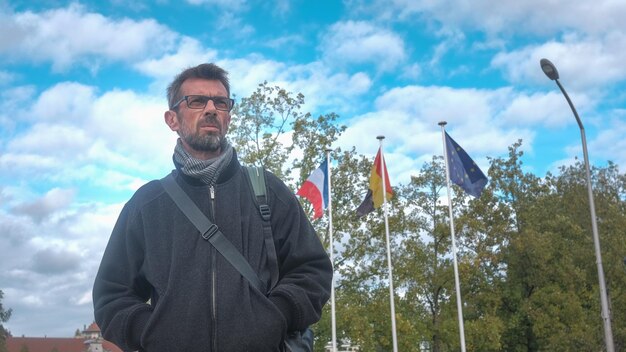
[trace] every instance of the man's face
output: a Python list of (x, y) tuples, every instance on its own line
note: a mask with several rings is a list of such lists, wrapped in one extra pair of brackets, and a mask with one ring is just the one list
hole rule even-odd
[[(216, 109), (213, 101), (209, 100), (203, 109), (193, 109), (189, 107), (187, 101), (182, 101), (174, 111), (170, 110), (165, 113), (165, 120), (169, 127), (179, 135), (186, 150), (194, 157), (206, 160), (220, 155), (221, 147), (229, 127), (230, 119), (230, 112)], [(183, 81), (180, 92), (181, 97), (189, 95), (201, 95), (211, 97), (229, 97), (226, 89), (220, 81), (193, 78)]]

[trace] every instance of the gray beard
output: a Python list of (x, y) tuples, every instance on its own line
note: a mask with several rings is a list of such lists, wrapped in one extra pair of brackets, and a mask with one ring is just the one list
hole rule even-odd
[(208, 134), (210, 135), (197, 136), (199, 135), (188, 135), (184, 137), (184, 141), (194, 150), (202, 151), (215, 152), (225, 145), (226, 139), (218, 135)]

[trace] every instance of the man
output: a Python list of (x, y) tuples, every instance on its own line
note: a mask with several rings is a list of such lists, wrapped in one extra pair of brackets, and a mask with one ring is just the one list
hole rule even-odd
[(213, 64), (202, 64), (185, 70), (176, 77), (167, 90), (169, 109), (164, 115), (165, 123), (179, 135), (173, 158), (176, 169), (172, 172), (178, 184), (243, 255), (264, 283), (268, 285), (269, 293), (259, 292), (207, 241), (177, 207), (158, 181), (152, 181), (141, 187), (125, 205), (113, 230), (94, 283), (93, 294), (95, 317), (106, 339), (115, 343), (124, 350), (157, 351), (280, 351), (283, 340), (288, 332), (302, 330), (319, 320), (323, 306), (329, 298), (332, 270), (328, 256), (293, 193), (273, 174), (265, 171), (271, 215), (271, 226), (279, 271), (278, 282), (270, 288), (271, 260), (263, 232), (263, 224), (247, 174), (243, 172), (235, 151), (226, 138), (233, 105), (226, 71)]

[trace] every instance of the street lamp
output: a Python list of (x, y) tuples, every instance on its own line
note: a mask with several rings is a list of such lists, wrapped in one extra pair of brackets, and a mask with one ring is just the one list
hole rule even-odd
[(600, 246), (592, 187), (586, 140), (584, 128), (576, 110), (567, 93), (559, 81), (559, 74), (554, 64), (546, 58), (540, 60), (541, 68), (548, 78), (556, 82), (556, 83), (565, 97), (578, 123), (581, 135), (584, 161), (587, 183), (589, 202), (591, 217), (593, 237), (598, 275), (599, 279), (602, 311), (602, 317), (604, 325), (604, 333), (606, 348), (607, 352), (614, 352), (614, 347), (610, 316), (608, 305), (608, 299), (602, 263)]

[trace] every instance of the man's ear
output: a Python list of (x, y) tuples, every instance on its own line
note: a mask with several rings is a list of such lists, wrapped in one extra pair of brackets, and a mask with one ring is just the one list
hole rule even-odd
[(172, 131), (178, 131), (180, 126), (179, 127), (179, 122), (177, 116), (177, 115), (174, 111), (170, 110), (169, 110), (164, 113), (164, 118), (165, 122), (169, 127)]

